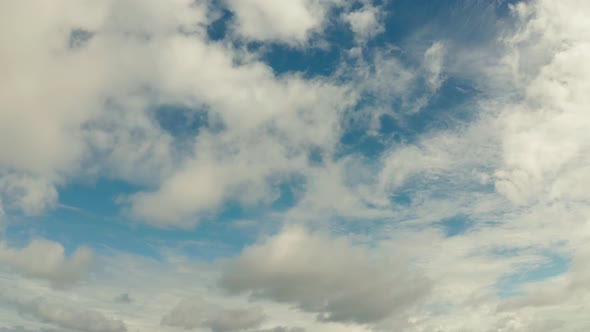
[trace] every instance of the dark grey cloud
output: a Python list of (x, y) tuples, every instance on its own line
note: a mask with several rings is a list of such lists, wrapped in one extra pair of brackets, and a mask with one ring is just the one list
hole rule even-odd
[(134, 299), (127, 293), (123, 293), (114, 298), (115, 302), (124, 303), (130, 303), (134, 301)]

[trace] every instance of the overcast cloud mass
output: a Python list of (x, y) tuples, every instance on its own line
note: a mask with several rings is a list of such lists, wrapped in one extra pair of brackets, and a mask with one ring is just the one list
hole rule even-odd
[(584, 0), (84, 0), (0, 1), (0, 332), (238, 332), (550, 332), (581, 332), (590, 330), (590, 66), (590, 1)]

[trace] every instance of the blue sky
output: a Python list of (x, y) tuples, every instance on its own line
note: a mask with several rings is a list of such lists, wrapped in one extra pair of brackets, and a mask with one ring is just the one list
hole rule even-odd
[(1, 70), (6, 78), (0, 102), (0, 331), (120, 332), (125, 331), (299, 332), (304, 331), (581, 331), (590, 326), (585, 314), (590, 293), (587, 240), (590, 211), (588, 145), (590, 68), (583, 59), (590, 49), (589, 7), (583, 0), (453, 0), (449, 1), (349, 0), (159, 0), (58, 1), (47, 5), (28, 0), (0, 5)]

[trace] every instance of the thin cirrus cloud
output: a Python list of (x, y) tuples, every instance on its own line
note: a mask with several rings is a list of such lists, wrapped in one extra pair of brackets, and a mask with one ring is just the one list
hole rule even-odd
[(0, 330), (5, 331), (241, 331), (580, 331), (588, 329), (588, 185), (590, 68), (585, 60), (590, 49), (589, 4), (583, 0), (481, 1), (344, 1), (338, 0), (248, 1), (87, 1), (59, 0), (48, 4), (29, 0), (0, 4), (0, 209), (0, 281)]

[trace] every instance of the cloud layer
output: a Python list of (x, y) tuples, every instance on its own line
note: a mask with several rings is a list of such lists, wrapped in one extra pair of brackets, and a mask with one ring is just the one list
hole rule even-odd
[(357, 1), (323, 0), (265, 1), (119, 0), (115, 1), (61, 0), (48, 4), (27, 0), (0, 4), (0, 72), (3, 78), (0, 90), (0, 296), (0, 331), (170, 332), (185, 329), (216, 332), (385, 331), (429, 332), (480, 331), (586, 331), (590, 291), (589, 234), (590, 96), (590, 23), (590, 4), (584, 0), (480, 1), (455, 0), (445, 5), (419, 1)]

